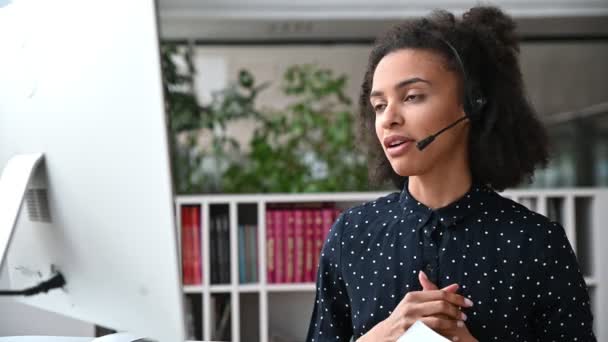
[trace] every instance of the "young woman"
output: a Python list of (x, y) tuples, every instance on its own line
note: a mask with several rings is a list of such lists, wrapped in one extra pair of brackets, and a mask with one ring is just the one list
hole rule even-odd
[(396, 341), (417, 319), (452, 341), (595, 341), (588, 293), (575, 256), (562, 226), (496, 193), (530, 179), (536, 167), (547, 163), (547, 143), (545, 133), (525, 95), (518, 59), (518, 47), (513, 20), (495, 7), (474, 7), (459, 19), (444, 11), (397, 26), (378, 39), (371, 53), (360, 99), (363, 134), (369, 134), (370, 169), (377, 180), (391, 179), (400, 191), (345, 211), (334, 224), (324, 245), (318, 273), (316, 299), (307, 341)]

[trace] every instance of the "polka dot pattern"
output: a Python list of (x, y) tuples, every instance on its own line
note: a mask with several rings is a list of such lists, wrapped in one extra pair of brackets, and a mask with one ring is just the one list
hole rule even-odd
[(464, 196), (444, 208), (431, 210), (408, 193), (406, 184), (403, 190), (346, 210), (333, 224), (322, 250), (318, 272), (315, 303), (306, 341), (348, 341), (361, 336), (387, 317), (409, 291), (419, 291), (418, 273), (422, 269), (439, 288), (455, 283), (460, 285), (460, 293), (474, 302), (475, 306), (463, 310), (468, 317), (466, 324), (472, 334), (480, 341), (595, 341), (589, 295), (575, 256), (562, 226), (500, 195), (486, 187), (474, 184)]

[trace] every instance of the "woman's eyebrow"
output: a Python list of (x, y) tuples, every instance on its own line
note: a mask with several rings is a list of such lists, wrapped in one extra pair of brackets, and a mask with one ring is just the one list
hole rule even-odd
[[(395, 90), (399, 89), (411, 84), (419, 82), (427, 83), (427, 84), (431, 85), (431, 82), (427, 80), (418, 77), (414, 77), (402, 81), (396, 84), (394, 87)], [(373, 97), (377, 97), (382, 96), (384, 95), (383, 91), (375, 90), (370, 93), (370, 98)]]

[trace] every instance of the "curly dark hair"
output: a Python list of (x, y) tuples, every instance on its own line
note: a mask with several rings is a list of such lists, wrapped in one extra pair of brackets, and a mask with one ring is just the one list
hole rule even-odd
[(468, 149), (471, 172), (474, 181), (499, 191), (519, 185), (524, 181), (531, 181), (535, 168), (546, 166), (548, 159), (548, 147), (547, 134), (526, 96), (518, 59), (519, 45), (513, 20), (498, 8), (490, 6), (478, 6), (472, 8), (459, 19), (447, 11), (437, 9), (430, 16), (404, 22), (395, 26), (377, 39), (370, 55), (360, 94), (359, 134), (365, 143), (364, 149), (368, 156), (369, 179), (372, 184), (379, 185), (389, 180), (401, 190), (407, 178), (397, 174), (391, 166), (379, 142), (374, 129), (375, 114), (369, 100), (374, 72), (381, 59), (391, 52), (408, 48), (429, 50), (440, 54), (444, 59), (447, 69), (456, 72), (462, 82), (464, 77), (455, 55), (446, 42), (450, 44), (458, 51), (466, 71), (467, 85), (476, 85), (487, 101), (478, 119), (471, 121), (468, 142)]

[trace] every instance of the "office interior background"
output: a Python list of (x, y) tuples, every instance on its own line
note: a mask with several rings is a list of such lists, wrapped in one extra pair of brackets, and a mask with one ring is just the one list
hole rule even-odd
[[(193, 107), (169, 110), (175, 117), (170, 131), (175, 141), (173, 152), (175, 186), (178, 192), (177, 203), (186, 203), (184, 195), (201, 195), (200, 207), (218, 215), (234, 211), (239, 221), (261, 225), (264, 207), (249, 197), (239, 203), (234, 196), (221, 203), (206, 202), (206, 195), (267, 194), (289, 192), (293, 202), (333, 202), (343, 208), (365, 198), (366, 193), (388, 191), (383, 188), (367, 189), (361, 167), (364, 163), (357, 151), (354, 137), (343, 129), (355, 129), (354, 120), (338, 121), (344, 124), (333, 126), (348, 142), (346, 167), (359, 168), (339, 183), (330, 179), (341, 170), (333, 169), (332, 159), (311, 147), (300, 151), (303, 161), (298, 167), (307, 169), (289, 185), (279, 176), (266, 183), (259, 179), (269, 176), (263, 170), (242, 166), (239, 161), (265, 161), (280, 168), (279, 173), (295, 172), (288, 163), (274, 164), (260, 156), (259, 132), (266, 130), (280, 139), (290, 139), (292, 132), (272, 130), (261, 123), (260, 116), (297, 125), (300, 112), (293, 103), (306, 104), (309, 115), (356, 116), (358, 92), (374, 37), (399, 20), (427, 14), (434, 8), (445, 8), (459, 14), (476, 3), (467, 1), (408, 1), (312, 0), (304, 2), (273, 0), (212, 0), (203, 2), (191, 0), (161, 0), (159, 4), (160, 28), (165, 66), (165, 74), (175, 72), (184, 78), (166, 78), (167, 100), (183, 104), (193, 97), (197, 102)], [(517, 19), (521, 46), (520, 62), (529, 97), (550, 136), (553, 156), (547, 168), (536, 173), (533, 183), (506, 191), (534, 209), (572, 223), (571, 235), (592, 290), (592, 300), (608, 305), (608, 276), (601, 271), (599, 246), (606, 241), (595, 241), (602, 208), (607, 209), (608, 163), (608, 2), (604, 0), (561, 1), (533, 0), (526, 2), (501, 0), (493, 2)], [(314, 284), (306, 283), (273, 287), (260, 273), (248, 289), (238, 274), (238, 252), (233, 252), (230, 268), (237, 270), (230, 278), (213, 284), (209, 270), (203, 272), (201, 286), (185, 286), (185, 297), (191, 311), (191, 337), (197, 339), (212, 338), (249, 341), (303, 341), (314, 298)], [(89, 336), (103, 333), (101, 327), (30, 308), (6, 299), (0, 299), (0, 336), (30, 334)], [(312, 84), (318, 81), (326, 86), (317, 102), (301, 102), (313, 90), (295, 89), (298, 80)], [(215, 313), (213, 306), (220, 302), (228, 302), (228, 317), (224, 325), (226, 335), (216, 335), (223, 311)], [(608, 324), (608, 310), (595, 305), (596, 330)], [(289, 159), (290, 155), (282, 149), (270, 146), (270, 158), (279, 153)], [(330, 193), (311, 200), (298, 195)], [(6, 277), (0, 277), (0, 287), (7, 287)], [(597, 333), (608, 340), (608, 331), (602, 330)], [(332, 127), (332, 120), (317, 124)], [(311, 133), (306, 139), (320, 138)], [(239, 249), (234, 243), (229, 243), (231, 249)], [(212, 260), (202, 263), (211, 267)], [(329, 142), (340, 142), (340, 136)]]

